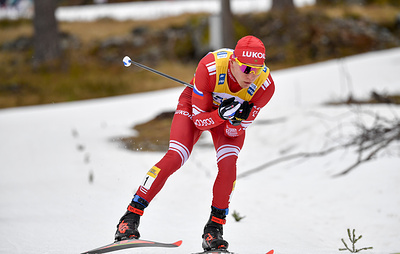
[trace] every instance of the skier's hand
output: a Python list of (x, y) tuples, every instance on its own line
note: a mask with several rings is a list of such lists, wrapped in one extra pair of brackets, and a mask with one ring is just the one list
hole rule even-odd
[(252, 109), (254, 105), (252, 102), (250, 105), (248, 101), (244, 101), (243, 103), (230, 120), (231, 124), (235, 126), (236, 126), (240, 125), (242, 121), (247, 119), (249, 116)]
[(222, 119), (227, 120), (233, 118), (236, 112), (240, 107), (241, 106), (239, 102), (234, 100), (236, 99), (234, 97), (230, 97), (232, 98), (226, 99), (220, 104), (218, 111), (219, 115)]

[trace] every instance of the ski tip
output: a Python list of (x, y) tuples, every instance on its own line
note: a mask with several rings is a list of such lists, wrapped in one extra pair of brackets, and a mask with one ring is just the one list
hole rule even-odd
[(270, 250), (270, 251), (265, 254), (274, 254), (274, 250)]
[(184, 241), (180, 240), (172, 244), (178, 247), (182, 244), (182, 242)]

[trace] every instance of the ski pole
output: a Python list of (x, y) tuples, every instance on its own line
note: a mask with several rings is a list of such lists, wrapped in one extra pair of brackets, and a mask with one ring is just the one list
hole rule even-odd
[(123, 58), (123, 62), (126, 67), (128, 67), (132, 64), (133, 64), (139, 67), (147, 70), (164, 77), (179, 83), (184, 85), (190, 88), (193, 88), (193, 85), (190, 84), (173, 77), (161, 72), (144, 65), (134, 61), (132, 61), (130, 57), (126, 56)]

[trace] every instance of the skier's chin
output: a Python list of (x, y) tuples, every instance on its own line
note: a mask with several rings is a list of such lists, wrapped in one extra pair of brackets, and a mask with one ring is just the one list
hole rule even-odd
[(243, 82), (245, 81), (241, 82), (240, 86), (244, 89), (245, 89), (249, 88), (252, 83), (253, 82)]

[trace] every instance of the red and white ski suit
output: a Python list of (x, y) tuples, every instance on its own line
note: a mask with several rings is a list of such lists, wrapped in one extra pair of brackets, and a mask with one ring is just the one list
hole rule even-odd
[[(212, 206), (221, 209), (228, 209), (231, 195), (236, 181), (236, 164), (238, 156), (244, 142), (246, 129), (255, 119), (261, 109), (270, 101), (275, 89), (274, 81), (268, 71), (260, 86), (252, 96), (250, 101), (254, 106), (248, 118), (238, 126), (234, 126), (219, 116), (215, 90), (221, 76), (217, 77), (215, 67), (217, 59), (216, 54), (209, 53), (199, 63), (195, 73), (195, 77), (191, 82), (195, 89), (185, 88), (180, 97), (171, 127), (169, 149), (162, 159), (151, 168), (135, 194), (150, 202), (161, 189), (169, 176), (181, 167), (188, 160), (194, 145), (198, 140), (202, 132), (206, 130), (211, 133), (216, 152), (218, 171), (217, 177), (214, 183)], [(227, 75), (222, 76), (229, 87), (229, 91), (221, 96), (227, 98), (242, 89), (232, 74), (228, 63)]]

